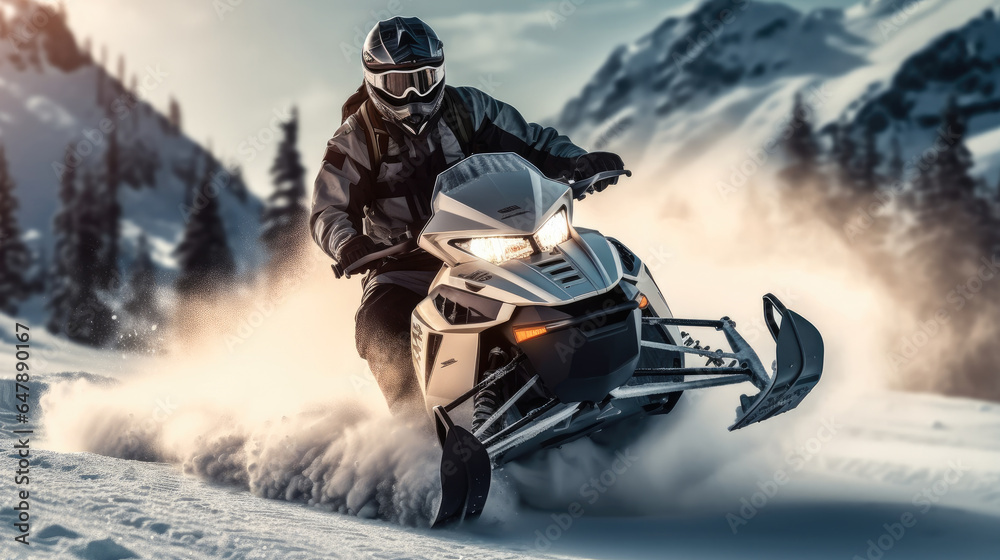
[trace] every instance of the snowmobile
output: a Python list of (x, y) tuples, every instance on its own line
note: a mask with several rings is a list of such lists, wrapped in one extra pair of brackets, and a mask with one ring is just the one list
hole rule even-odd
[[(563, 182), (546, 178), (536, 167), (514, 153), (472, 155), (439, 175), (434, 186), (431, 217), (418, 236), (374, 253), (337, 274), (349, 275), (367, 264), (420, 247), (444, 262), (427, 295), (411, 315), (412, 360), (443, 451), (441, 467), (442, 498), (433, 525), (472, 519), (482, 512), (490, 487), (492, 470), (517, 458), (600, 432), (637, 417), (669, 414), (685, 391), (747, 382), (757, 390), (753, 396), (742, 395), (731, 431), (794, 409), (821, 379), (824, 347), (819, 330), (770, 294), (763, 296), (764, 321), (777, 346), (770, 374), (730, 319), (698, 320), (674, 318), (665, 298), (642, 260), (620, 241), (572, 224), (573, 202), (592, 192), (595, 183), (620, 175), (631, 176), (629, 171), (605, 171), (583, 181)], [(713, 350), (688, 332), (699, 328), (721, 332), (730, 348)]]

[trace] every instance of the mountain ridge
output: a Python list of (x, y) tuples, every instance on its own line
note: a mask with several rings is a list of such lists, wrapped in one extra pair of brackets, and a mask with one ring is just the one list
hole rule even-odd
[(243, 273), (255, 270), (264, 257), (257, 239), (262, 201), (249, 192), (237, 168), (227, 166), (181, 130), (178, 115), (164, 115), (143, 99), (143, 93), (165, 86), (170, 74), (157, 67), (146, 67), (126, 77), (124, 60), (119, 58), (117, 77), (107, 72), (104, 53), (95, 61), (89, 42), (79, 46), (62, 9), (26, 0), (0, 0), (0, 139), (6, 147), (21, 209), (19, 219), (23, 234), (38, 256), (52, 253), (51, 224), (57, 208), (56, 191), (61, 174), (69, 167), (100, 176), (111, 133), (121, 148), (122, 185), (118, 192), (121, 208), (121, 269), (131, 261), (140, 233), (148, 235), (153, 258), (169, 282), (178, 266), (172, 253), (181, 238), (190, 208), (190, 192), (205, 174), (198, 169), (206, 164), (217, 168), (218, 194), (228, 241)]
[[(727, 153), (740, 153), (766, 143), (776, 127), (791, 113), (794, 93), (821, 90), (829, 93), (812, 107), (819, 129), (847, 121), (857, 135), (879, 115), (886, 115), (894, 99), (903, 95), (907, 102), (926, 105), (918, 116), (891, 123), (903, 139), (904, 156), (915, 157), (933, 141), (936, 122), (951, 92), (961, 97), (966, 90), (1000, 84), (1000, 62), (994, 37), (1000, 37), (994, 1), (972, 0), (958, 4), (934, 0), (908, 4), (885, 1), (867, 1), (845, 9), (824, 8), (802, 13), (781, 3), (746, 2), (742, 0), (706, 0), (684, 15), (672, 16), (635, 41), (616, 48), (577, 96), (569, 101), (551, 123), (586, 147), (624, 152), (652, 172), (667, 170), (687, 178)], [(970, 118), (970, 144), (977, 147), (978, 172), (990, 178), (1000, 171), (1000, 148), (976, 139), (1000, 126), (1000, 95), (982, 95), (980, 100), (964, 99)], [(967, 67), (962, 76), (949, 76), (946, 69), (954, 59)], [(982, 53), (963, 56), (961, 46), (983, 45)], [(954, 52), (950, 58), (934, 51), (947, 42)], [(921, 74), (928, 66), (937, 68), (937, 74)], [(881, 137), (883, 147), (890, 139)]]

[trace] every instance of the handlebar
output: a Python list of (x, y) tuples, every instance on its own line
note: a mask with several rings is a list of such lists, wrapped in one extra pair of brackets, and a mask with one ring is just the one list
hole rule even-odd
[(630, 178), (632, 174), (630, 170), (608, 170), (596, 174), (586, 179), (579, 181), (570, 184), (574, 199), (578, 199), (582, 196), (589, 194), (589, 191), (596, 183), (624, 175)]
[(385, 258), (409, 252), (417, 248), (417, 240), (412, 238), (394, 245), (380, 245), (378, 250), (371, 253), (353, 263), (345, 269), (338, 264), (333, 264), (332, 267), (336, 278), (344, 277), (349, 278), (360, 270), (365, 270), (370, 264), (381, 260)]
[[(355, 262), (345, 269), (338, 264), (331, 265), (336, 279), (343, 277), (350, 278), (352, 274), (356, 274), (360, 270), (366, 270), (370, 264), (386, 258), (413, 251), (418, 247), (417, 239), (411, 238), (394, 245), (380, 245), (378, 249)], [(570, 185), (574, 199), (578, 199), (582, 196), (586, 195), (593, 185), (601, 181), (621, 176), (631, 177), (632, 173), (628, 170), (608, 170), (596, 174), (586, 179), (568, 184)]]

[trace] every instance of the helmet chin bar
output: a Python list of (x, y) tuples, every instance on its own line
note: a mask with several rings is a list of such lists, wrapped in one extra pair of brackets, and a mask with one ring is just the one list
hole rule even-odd
[(400, 126), (415, 135), (419, 135), (431, 119), (420, 114), (414, 114), (399, 121)]
[[(444, 92), (443, 83), (432, 98), (426, 102), (409, 103), (401, 106), (393, 106), (381, 98), (370, 83), (366, 82), (370, 97), (379, 113), (388, 121), (395, 123), (406, 132), (415, 136), (419, 136), (440, 109), (443, 102)], [(421, 117), (419, 121), (415, 121), (413, 117)]]

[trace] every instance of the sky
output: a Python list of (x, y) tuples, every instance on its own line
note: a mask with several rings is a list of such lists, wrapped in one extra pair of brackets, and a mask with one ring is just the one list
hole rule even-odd
[[(517, 107), (526, 118), (535, 121), (553, 117), (581, 89), (616, 46), (638, 39), (675, 11), (689, 9), (690, 0), (558, 0), (554, 1), (418, 0), (172, 0), (64, 0), (72, 27), (81, 41), (90, 36), (97, 52), (105, 45), (112, 69), (123, 54), (128, 72), (143, 75), (148, 67), (167, 74), (161, 85), (145, 93), (145, 98), (163, 111), (172, 95), (181, 103), (185, 133), (206, 144), (227, 162), (240, 164), (252, 190), (265, 195), (270, 189), (268, 170), (277, 147), (276, 121), (287, 117), (292, 104), (300, 108), (300, 147), (311, 183), (328, 139), (339, 126), (342, 101), (361, 83), (360, 46), (375, 21), (398, 15), (421, 17), (433, 27), (445, 43), (448, 84), (476, 86)], [(803, 10), (819, 7), (852, 5), (856, 0), (789, 0), (785, 2)]]

